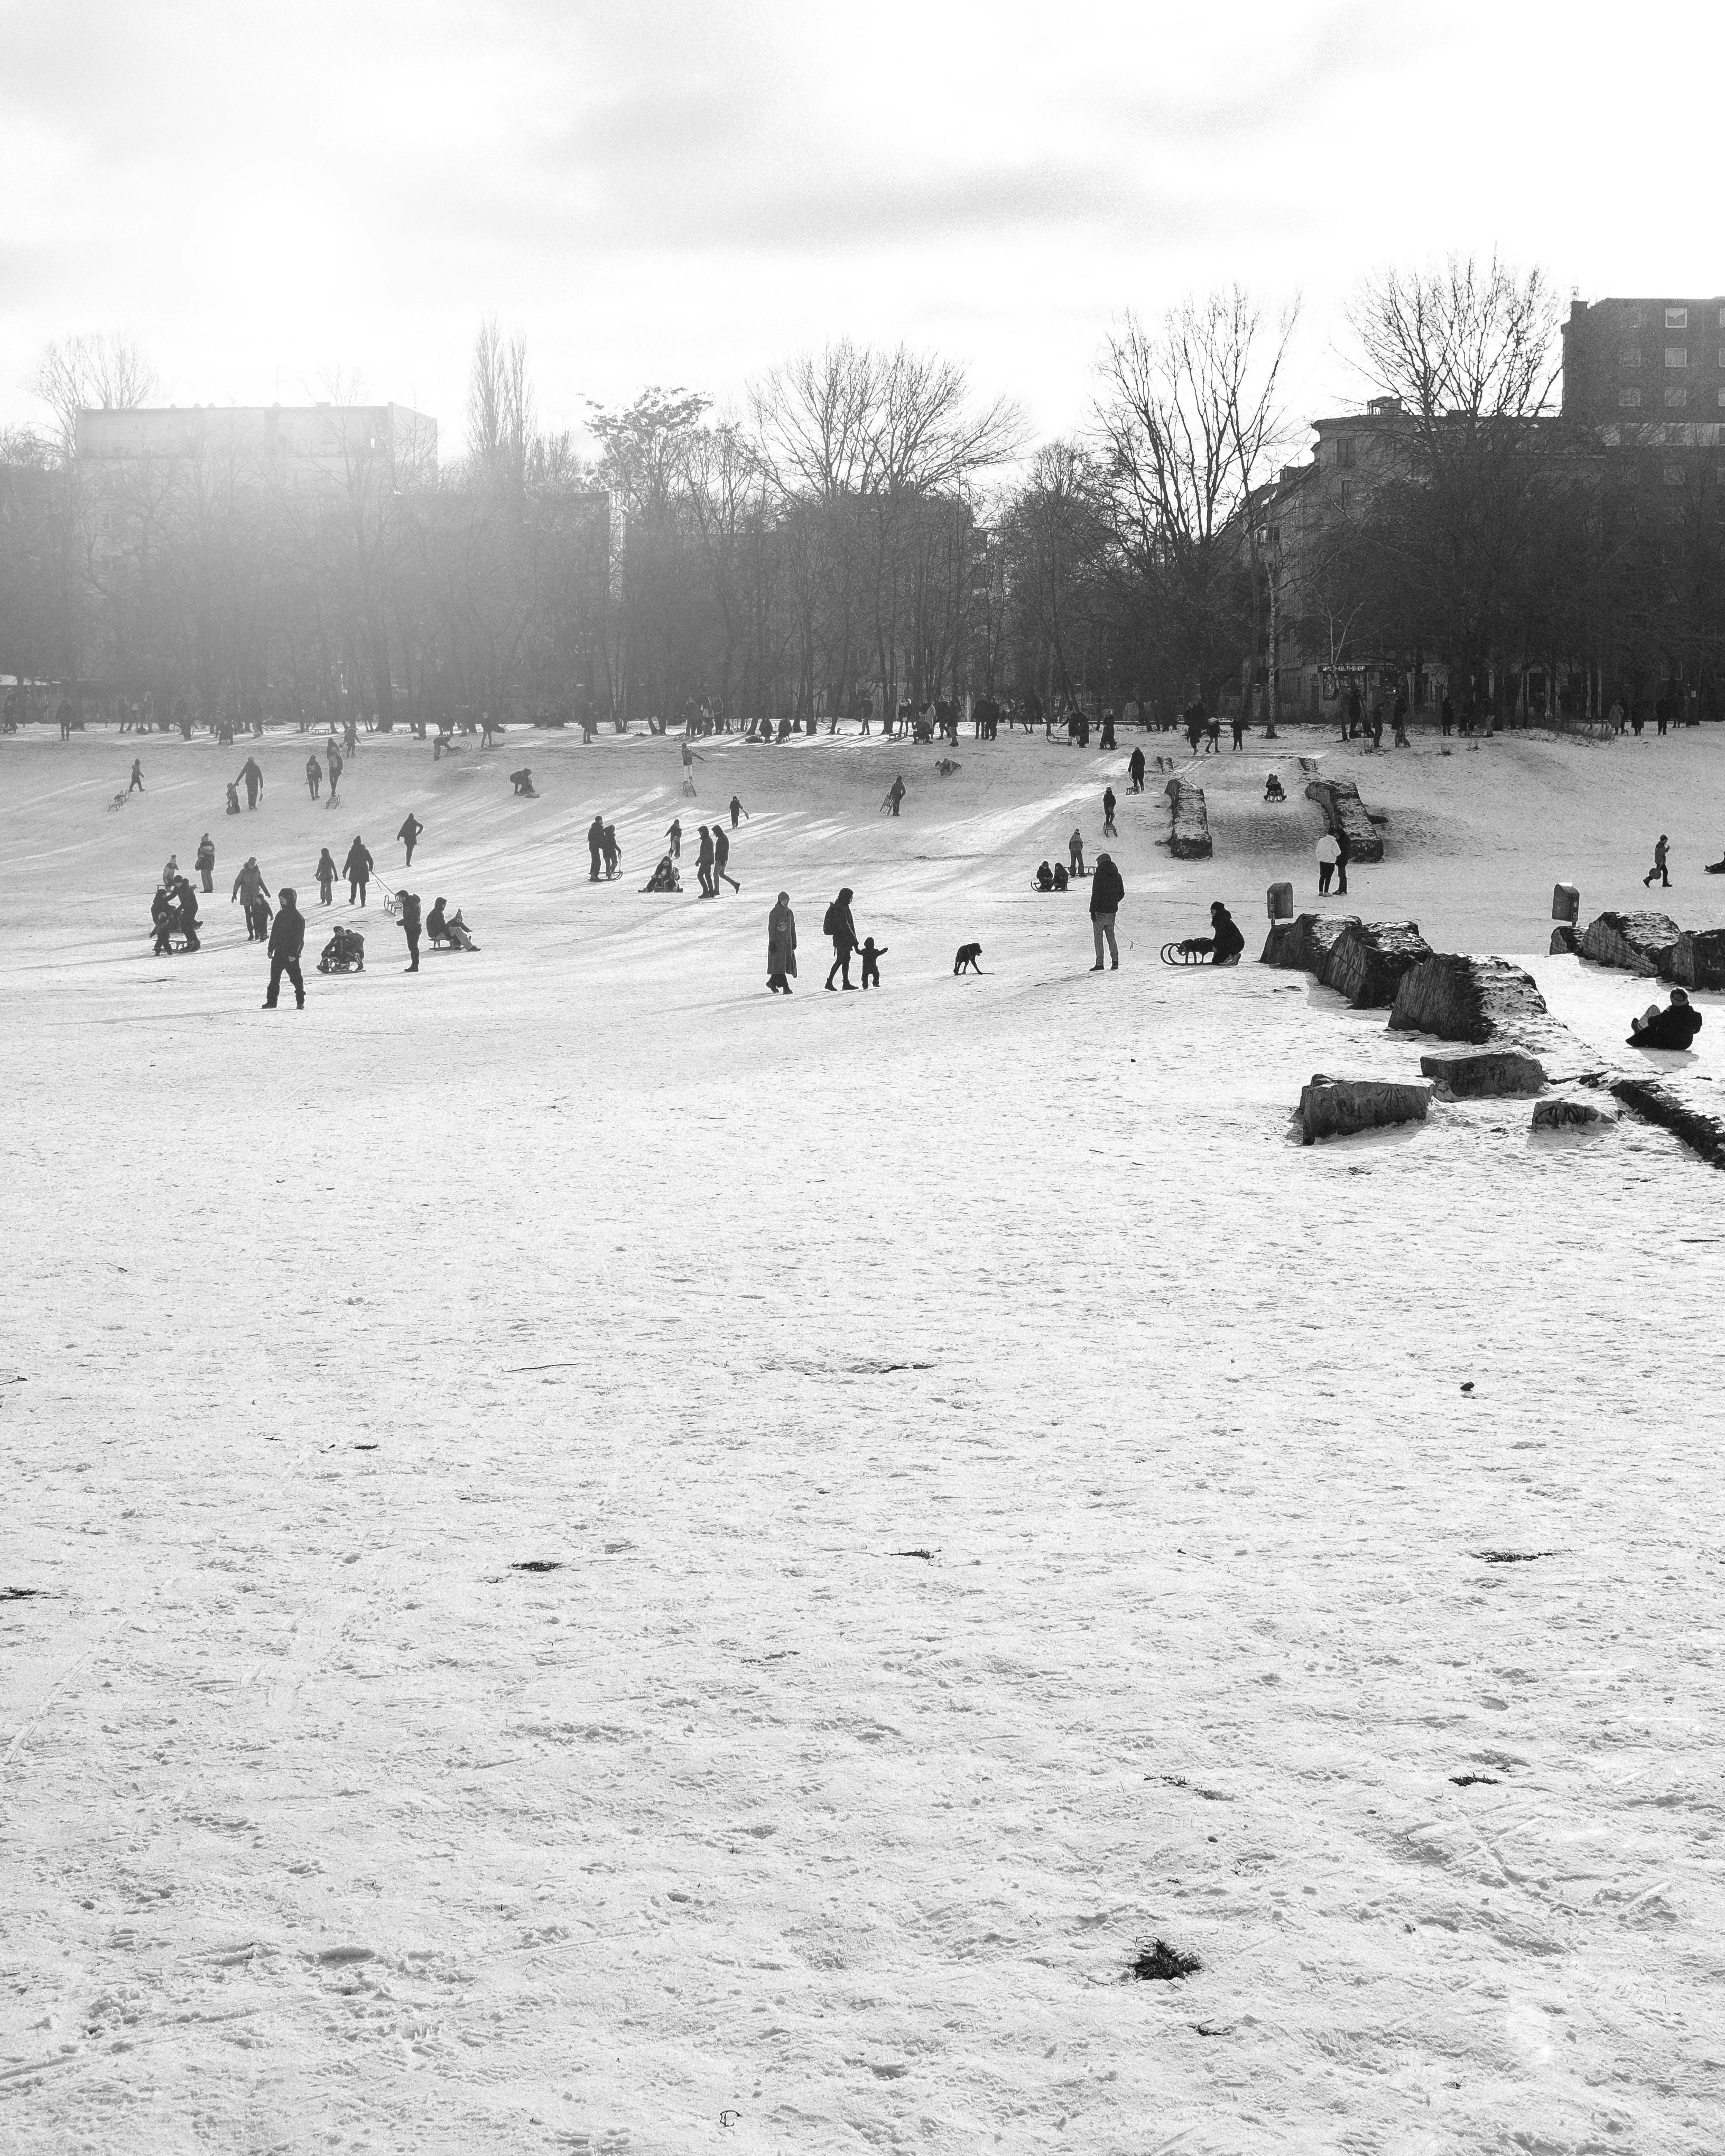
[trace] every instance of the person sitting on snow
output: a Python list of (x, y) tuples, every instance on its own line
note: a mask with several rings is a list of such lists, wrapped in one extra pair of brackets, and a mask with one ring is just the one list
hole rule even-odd
[(1703, 1024), (1702, 1014), (1692, 1005), (1685, 990), (1676, 987), (1666, 1008), (1655, 1005), (1633, 1020), (1627, 1044), (1645, 1050), (1686, 1050)]
[(1282, 784), (1277, 773), (1272, 770), (1268, 775), (1263, 799), (1267, 803), (1285, 803), (1286, 796)]
[(1049, 862), (1045, 859), (1039, 866), (1035, 873), (1034, 881), (1038, 889), (1045, 893), (1052, 891), (1055, 887), (1054, 875)]
[(668, 853), (660, 859), (646, 886), (642, 887), (644, 893), (661, 893), (679, 892), (681, 888), (678, 871), (671, 855)]

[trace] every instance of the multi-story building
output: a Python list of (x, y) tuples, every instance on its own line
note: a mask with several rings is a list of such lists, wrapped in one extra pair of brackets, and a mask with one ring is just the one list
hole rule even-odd
[(1725, 295), (1706, 298), (1605, 298), (1590, 304), (1574, 300), (1563, 329), (1563, 417), (1594, 428), (1604, 445), (1713, 450), (1725, 445)]

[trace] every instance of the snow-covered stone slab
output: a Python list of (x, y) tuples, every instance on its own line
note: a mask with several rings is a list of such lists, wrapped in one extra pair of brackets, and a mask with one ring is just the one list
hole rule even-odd
[(1433, 955), (1414, 921), (1353, 922), (1330, 945), (1317, 971), (1324, 983), (1346, 996), (1353, 1008), (1388, 1008), (1393, 1004), (1401, 978), (1412, 968)]
[(1594, 962), (1650, 977), (1664, 973), (1669, 953), (1681, 933), (1674, 921), (1663, 913), (1650, 911), (1606, 911), (1589, 924), (1579, 937), (1579, 955)]
[(1713, 1166), (1725, 1168), (1725, 1115), (1710, 1105), (1705, 1106), (1666, 1080), (1629, 1075), (1612, 1080), (1609, 1089), (1615, 1097), (1643, 1117), (1663, 1127)]
[(1383, 857), (1383, 837), (1361, 798), (1356, 784), (1352, 780), (1316, 778), (1305, 788), (1307, 798), (1317, 803), (1323, 811), (1330, 831), (1348, 839), (1352, 860), (1369, 863), (1379, 862)]
[(1716, 990), (1725, 989), (1725, 929), (1680, 932), (1667, 958), (1664, 978), (1689, 988)]
[(1313, 911), (1272, 925), (1260, 963), (1318, 973), (1330, 949), (1346, 930), (1360, 926), (1358, 916), (1327, 916)]
[(1204, 790), (1183, 781), (1172, 782), (1168, 791), (1172, 815), (1169, 844), (1170, 853), (1178, 859), (1209, 859), (1212, 850)]
[(1423, 1084), (1368, 1080), (1344, 1080), (1317, 1073), (1302, 1091), (1298, 1111), (1302, 1143), (1309, 1145), (1319, 1139), (1348, 1135), (1368, 1130), (1426, 1120), (1432, 1090)]
[(1421, 1056), (1421, 1074), (1436, 1082), (1440, 1088), (1456, 1098), (1471, 1098), (1528, 1096), (1541, 1092), (1547, 1081), (1543, 1066), (1537, 1058), (1517, 1048), (1490, 1048)]

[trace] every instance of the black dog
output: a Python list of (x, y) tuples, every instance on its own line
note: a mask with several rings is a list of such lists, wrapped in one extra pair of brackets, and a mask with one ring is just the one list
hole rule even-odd
[(953, 971), (955, 977), (968, 969), (979, 973), (983, 973), (978, 963), (982, 947), (979, 943), (973, 942), (960, 947), (956, 956)]

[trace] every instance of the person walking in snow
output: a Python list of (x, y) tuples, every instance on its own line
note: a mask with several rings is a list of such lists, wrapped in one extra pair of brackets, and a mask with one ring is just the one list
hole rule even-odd
[(1135, 793), (1142, 793), (1146, 768), (1146, 760), (1142, 747), (1135, 747), (1129, 761), (1130, 790)]
[(787, 892), (780, 891), (768, 921), (768, 984), (770, 992), (790, 994), (789, 977), (797, 974), (797, 935), (795, 920)]
[(315, 751), (308, 756), (305, 769), (305, 776), (311, 798), (315, 802), (318, 798), (321, 784), (322, 771)]
[(374, 864), (372, 856), (357, 834), (343, 865), (342, 873), (350, 882), (350, 904), (357, 903), (363, 906), (367, 902), (367, 887)]
[(906, 790), (903, 778), (900, 773), (896, 778), (886, 797), (882, 805), (893, 818), (900, 816), (901, 803)]
[(1117, 910), (1125, 896), (1124, 882), (1109, 855), (1099, 855), (1093, 875), (1090, 904), (1096, 957), (1092, 970), (1102, 970), (1105, 939), (1112, 969), (1117, 969), (1119, 962), (1115, 929)]
[(614, 880), (619, 871), (623, 857), (620, 845), (617, 839), (614, 824), (607, 823), (603, 827), (602, 847), (607, 880)]
[(280, 909), (268, 937), (270, 971), (264, 1009), (277, 1009), (280, 982), (285, 973), (295, 989), (296, 1008), (304, 1009), (305, 990), (300, 961), (304, 943), (305, 924), (297, 908), (295, 891), (285, 886), (280, 894)]
[(716, 851), (712, 834), (706, 824), (698, 828), (699, 848), (697, 863), (697, 874), (701, 896), (706, 897), (717, 896), (713, 869)]
[(404, 844), (406, 854), (405, 866), (410, 869), (415, 845), (424, 828), (422, 822), (410, 811), (398, 833), (398, 839)]
[(667, 830), (670, 855), (675, 860), (680, 860), (682, 831), (680, 819), (674, 818)]
[(590, 860), (589, 881), (600, 880), (606, 829), (602, 815), (596, 814), (588, 830), (587, 838)]
[(207, 894), (213, 891), (213, 873), (216, 860), (215, 850), (210, 835), (207, 831), (200, 839), (194, 858), (194, 865), (199, 873), (203, 891)]
[(248, 810), (254, 810), (261, 794), (264, 780), (264, 774), (254, 758), (249, 756), (238, 778), (245, 786)]
[(326, 847), (321, 850), (315, 872), (315, 879), (320, 889), (321, 904), (326, 906), (332, 903), (333, 886), (338, 876), (338, 871), (329, 849)]
[(1117, 805), (1117, 798), (1111, 786), (1105, 789), (1103, 798), (1104, 819), (1104, 836), (1116, 836), (1115, 812)]
[(326, 745), (326, 758), (330, 789), (329, 808), (332, 809), (336, 805), (340, 778), (345, 767), (343, 759), (332, 733)]
[(849, 887), (842, 887), (824, 917), (823, 933), (831, 937), (835, 957), (824, 985), (829, 991), (834, 988), (834, 977), (842, 975), (842, 988), (848, 991), (855, 987), (849, 978), (850, 961), (859, 943), (851, 909), (854, 891)]
[(738, 796), (734, 793), (728, 805), (731, 827), (733, 831), (738, 828), (739, 818), (747, 818), (748, 813), (743, 807)]
[(136, 790), (146, 790), (141, 773), (141, 758), (135, 758), (131, 765), (129, 786), (126, 791), (128, 798), (131, 792)]
[(713, 853), (713, 892), (717, 895), (717, 883), (720, 879), (730, 883), (734, 891), (740, 894), (740, 882), (728, 873), (727, 865), (730, 846), (729, 834), (716, 823), (712, 828)]
[(1656, 842), (1654, 851), (1653, 866), (1644, 878), (1644, 889), (1656, 879), (1661, 882), (1662, 889), (1670, 887), (1667, 862), (1669, 837), (1661, 834)]

